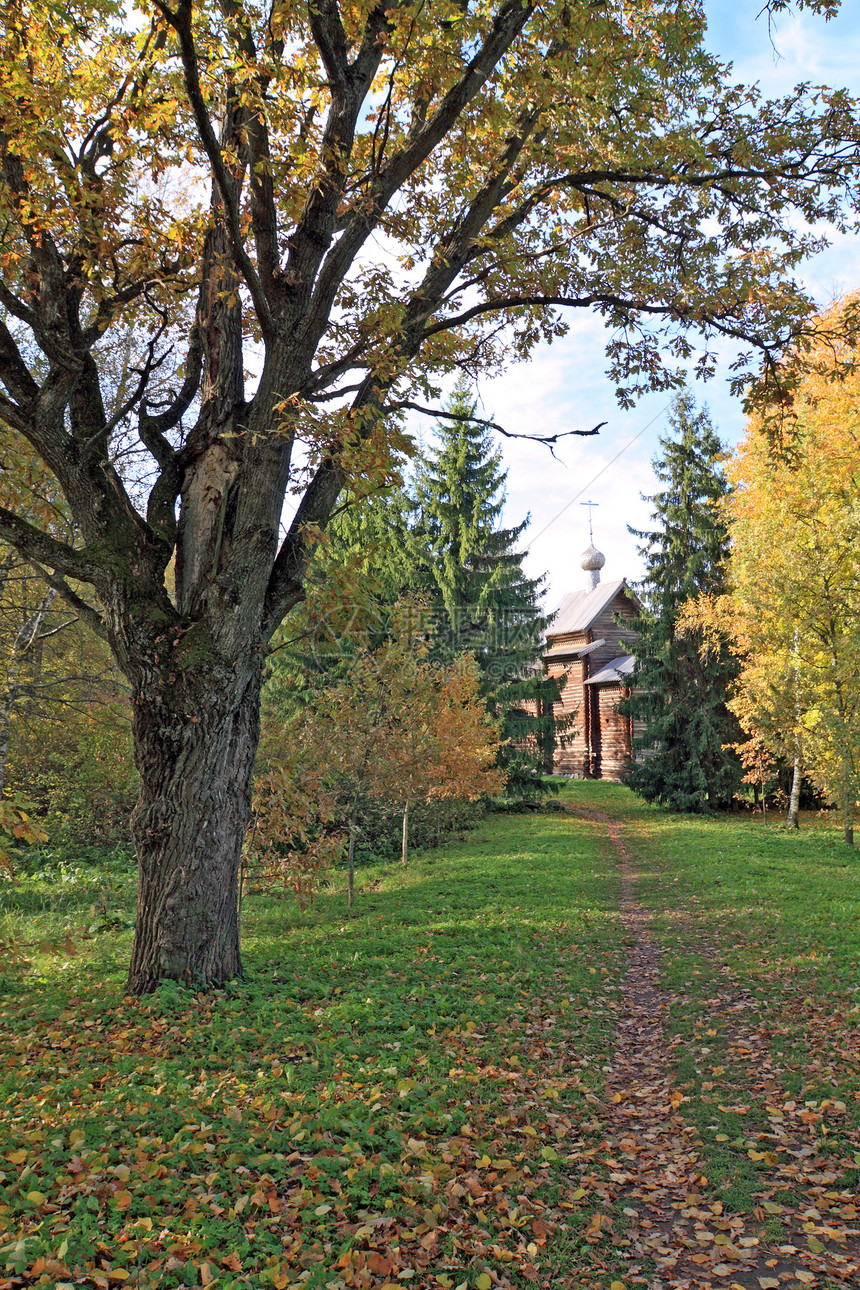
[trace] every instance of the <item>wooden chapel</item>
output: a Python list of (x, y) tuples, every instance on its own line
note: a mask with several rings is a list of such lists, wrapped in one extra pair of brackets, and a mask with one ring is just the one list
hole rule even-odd
[(628, 648), (638, 635), (629, 624), (641, 611), (641, 604), (625, 580), (602, 583), (599, 576), (606, 557), (591, 544), (582, 555), (581, 566), (586, 576), (586, 586), (563, 597), (549, 624), (543, 662), (547, 674), (560, 680), (560, 696), (554, 710), (562, 732), (555, 751), (553, 770), (557, 774), (578, 778), (619, 780), (633, 754), (633, 740), (641, 723), (618, 711), (619, 702), (630, 693), (635, 660)]

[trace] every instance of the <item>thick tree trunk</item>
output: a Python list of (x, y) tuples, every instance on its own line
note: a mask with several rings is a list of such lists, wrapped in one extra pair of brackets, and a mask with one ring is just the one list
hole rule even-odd
[(259, 737), (260, 667), (254, 667), (247, 685), (237, 696), (235, 687), (219, 685), (216, 676), (201, 682), (198, 704), (185, 684), (181, 699), (165, 679), (159, 696), (136, 698), (134, 726), (136, 756), (141, 776), (140, 797), (131, 820), (139, 864), (138, 912), (128, 987), (130, 994), (148, 993), (164, 978), (203, 988), (224, 983), (241, 971), (239, 936), (238, 881), (242, 844), (250, 814), (252, 770)]

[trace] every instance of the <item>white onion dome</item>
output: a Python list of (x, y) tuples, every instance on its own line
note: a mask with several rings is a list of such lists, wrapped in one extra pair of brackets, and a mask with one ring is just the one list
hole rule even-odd
[(581, 568), (587, 572), (592, 572), (601, 570), (605, 564), (605, 556), (591, 544), (583, 553), (581, 561)]

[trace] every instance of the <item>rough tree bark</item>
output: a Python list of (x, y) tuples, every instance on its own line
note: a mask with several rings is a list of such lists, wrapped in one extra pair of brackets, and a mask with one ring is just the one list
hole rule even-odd
[(141, 784), (139, 800), (132, 817), (132, 828), (139, 864), (138, 916), (129, 979), (132, 992), (148, 992), (164, 977), (203, 987), (225, 981), (240, 971), (238, 874), (243, 840), (250, 816), (253, 765), (258, 741), (261, 668), (258, 663), (240, 685), (231, 684), (224, 692), (212, 684), (212, 678), (198, 672), (197, 685), (165, 686), (161, 680), (134, 695), (134, 733)]

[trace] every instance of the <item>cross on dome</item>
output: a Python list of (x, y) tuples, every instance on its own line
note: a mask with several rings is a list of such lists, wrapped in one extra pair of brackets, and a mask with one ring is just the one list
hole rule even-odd
[(580, 504), (588, 508), (590, 545), (583, 553), (581, 560), (581, 567), (588, 575), (587, 581), (589, 590), (593, 590), (600, 582), (600, 570), (605, 566), (605, 555), (595, 548), (593, 540), (592, 515), (592, 509), (600, 505), (589, 500)]

